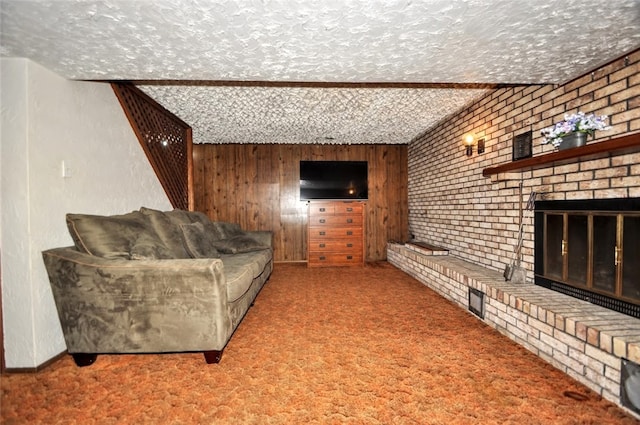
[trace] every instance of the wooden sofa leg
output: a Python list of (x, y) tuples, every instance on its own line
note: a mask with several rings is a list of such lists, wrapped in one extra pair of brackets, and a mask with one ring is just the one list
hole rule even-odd
[(206, 351), (203, 353), (207, 364), (216, 364), (220, 362), (222, 355), (223, 351), (221, 350), (213, 350), (211, 351)]
[(79, 353), (73, 353), (72, 356), (74, 360), (74, 361), (78, 367), (82, 367), (89, 366), (93, 364), (97, 358), (97, 354)]

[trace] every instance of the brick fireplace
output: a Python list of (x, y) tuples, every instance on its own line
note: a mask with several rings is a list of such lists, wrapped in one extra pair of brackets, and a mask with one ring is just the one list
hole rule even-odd
[[(523, 186), (524, 200), (533, 192), (537, 192), (536, 204), (546, 202), (593, 201), (640, 198), (640, 146), (635, 141), (632, 149), (614, 152), (603, 151), (488, 175), (485, 170), (520, 161), (513, 159), (513, 139), (531, 130), (533, 162), (554, 152), (552, 147), (541, 144), (540, 130), (561, 120), (565, 113), (583, 112), (609, 116), (611, 130), (598, 132), (587, 146), (640, 134), (640, 50), (635, 52), (562, 85), (537, 85), (500, 88), (440, 122), (410, 143), (408, 147), (408, 187), (409, 233), (414, 239), (447, 249), (448, 255), (431, 255), (405, 243), (388, 243), (386, 256), (390, 262), (467, 311), (471, 287), (484, 295), (484, 317), (483, 321), (610, 400), (620, 404), (620, 384), (623, 359), (640, 363), (640, 319), (537, 284), (536, 226), (534, 212), (525, 211), (522, 265), (527, 271), (527, 284), (517, 285), (503, 281), (502, 271), (509, 262), (518, 239), (519, 185)], [(599, 295), (612, 289), (611, 284), (597, 286), (605, 280), (589, 278), (583, 286), (571, 267), (571, 277), (562, 268), (560, 284), (572, 284), (571, 289), (586, 289)], [(469, 132), (485, 140), (485, 152), (467, 156), (460, 137)], [(606, 258), (609, 269), (615, 262), (615, 247), (629, 249), (615, 245), (594, 258)], [(595, 218), (597, 228), (608, 229), (612, 220)], [(587, 253), (577, 255), (571, 250), (572, 265), (582, 257), (597, 261)], [(623, 301), (634, 301), (634, 295), (623, 293)], [(559, 258), (564, 262), (560, 237)]]

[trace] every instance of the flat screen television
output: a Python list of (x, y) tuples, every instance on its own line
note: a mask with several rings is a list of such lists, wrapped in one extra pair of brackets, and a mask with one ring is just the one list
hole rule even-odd
[(300, 200), (316, 200), (320, 199), (329, 200), (366, 200), (368, 196), (368, 174), (367, 161), (300, 161)]

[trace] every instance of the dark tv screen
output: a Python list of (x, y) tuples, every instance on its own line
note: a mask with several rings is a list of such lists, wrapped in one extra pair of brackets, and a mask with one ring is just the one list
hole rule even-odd
[(363, 200), (368, 198), (368, 176), (367, 161), (300, 161), (300, 200), (328, 199), (352, 199)]

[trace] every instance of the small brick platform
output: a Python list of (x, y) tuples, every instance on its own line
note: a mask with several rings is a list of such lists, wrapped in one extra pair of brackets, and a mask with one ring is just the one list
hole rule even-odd
[(533, 284), (516, 284), (505, 281), (501, 272), (488, 269), (449, 255), (435, 255), (428, 250), (408, 244), (388, 243), (387, 248), (387, 258), (390, 263), (404, 271), (441, 295), (467, 310), (469, 301), (469, 288), (474, 288), (484, 293), (485, 312), (483, 321), (553, 365), (609, 400), (621, 405), (620, 396), (621, 357), (640, 364), (640, 320)]
[(424, 242), (414, 241), (416, 242), (411, 242), (404, 245), (407, 249), (410, 249), (430, 255), (448, 255), (449, 251), (443, 248), (439, 247)]

